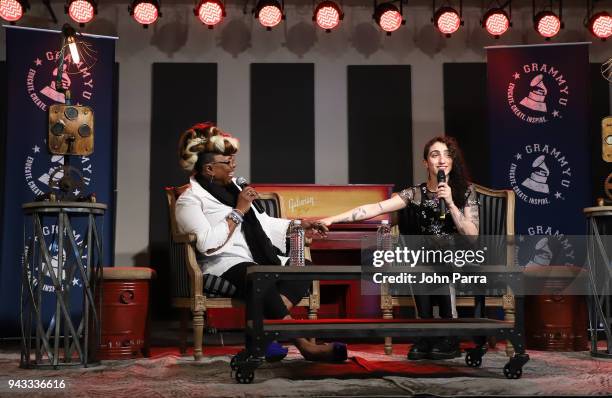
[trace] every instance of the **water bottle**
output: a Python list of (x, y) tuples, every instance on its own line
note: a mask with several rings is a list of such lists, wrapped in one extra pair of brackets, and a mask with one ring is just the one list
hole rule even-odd
[(377, 240), (377, 249), (382, 250), (392, 250), (392, 241), (391, 228), (388, 220), (382, 220), (380, 226), (378, 227), (376, 236)]
[(305, 232), (300, 220), (294, 220), (293, 225), (290, 232), (290, 255), (289, 264), (292, 266), (304, 266), (305, 264), (304, 248), (305, 240)]

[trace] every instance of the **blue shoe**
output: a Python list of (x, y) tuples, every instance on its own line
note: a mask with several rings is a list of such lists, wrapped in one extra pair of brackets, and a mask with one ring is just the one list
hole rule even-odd
[(265, 354), (265, 360), (268, 362), (276, 362), (280, 361), (286, 357), (288, 353), (288, 348), (284, 347), (280, 344), (274, 341), (266, 347)]
[(347, 345), (343, 343), (339, 342), (333, 342), (332, 344), (331, 342), (333, 349), (332, 362), (342, 362), (346, 361), (348, 357), (347, 352)]

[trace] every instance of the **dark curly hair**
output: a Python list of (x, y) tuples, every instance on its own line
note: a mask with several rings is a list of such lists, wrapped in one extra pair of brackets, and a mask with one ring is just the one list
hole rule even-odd
[(452, 192), (453, 202), (460, 208), (464, 208), (466, 201), (466, 195), (469, 185), (469, 174), (463, 158), (463, 154), (456, 141), (453, 137), (447, 136), (436, 136), (426, 143), (423, 152), (423, 159), (427, 160), (430, 148), (434, 143), (439, 142), (444, 144), (448, 147), (450, 155), (453, 161), (451, 172), (449, 174), (449, 180), (448, 184), (451, 188)]

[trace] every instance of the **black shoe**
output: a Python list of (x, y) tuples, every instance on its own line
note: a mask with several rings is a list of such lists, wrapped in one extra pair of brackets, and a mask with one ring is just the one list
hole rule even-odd
[(427, 358), (431, 350), (431, 345), (429, 340), (425, 339), (419, 339), (411, 348), (406, 357), (410, 360), (418, 360)]
[(457, 357), (461, 357), (461, 351), (459, 346), (459, 342), (457, 339), (449, 338), (444, 338), (439, 340), (434, 344), (429, 354), (428, 358), (436, 360), (451, 359)]

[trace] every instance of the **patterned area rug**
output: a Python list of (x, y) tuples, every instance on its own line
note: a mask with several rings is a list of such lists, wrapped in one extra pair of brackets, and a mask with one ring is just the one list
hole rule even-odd
[[(17, 395), (32, 397), (43, 396), (100, 397), (275, 397), (330, 396), (403, 396), (422, 395), (445, 396), (554, 395), (612, 395), (612, 360), (592, 359), (588, 352), (567, 353), (530, 351), (531, 359), (523, 369), (523, 377), (518, 380), (507, 380), (501, 370), (507, 361), (502, 345), (486, 354), (481, 368), (474, 369), (466, 366), (463, 357), (445, 361), (425, 361), (410, 362), (405, 359), (408, 344), (394, 344), (395, 355), (383, 355), (382, 345), (351, 344), (349, 354), (351, 360), (344, 364), (323, 364), (304, 361), (295, 348), (291, 347), (289, 357), (280, 363), (265, 364), (256, 371), (253, 385), (240, 385), (235, 382), (229, 369), (230, 353), (236, 352), (240, 347), (207, 348), (207, 355), (202, 362), (195, 362), (192, 357), (180, 357), (175, 351), (155, 349), (151, 358), (116, 361), (103, 361), (100, 366), (74, 369), (44, 370), (18, 369), (19, 355), (15, 350), (0, 352), (0, 396)], [(9, 388), (10, 380), (64, 380), (64, 389), (35, 389)]]

